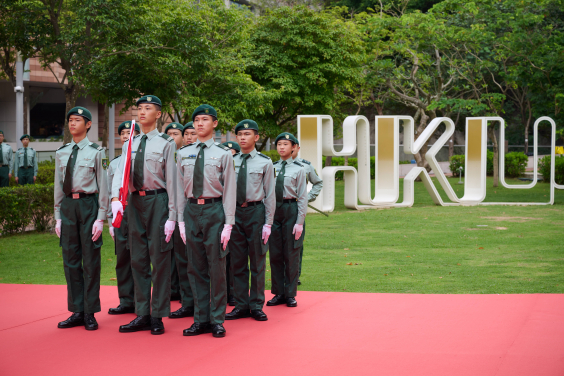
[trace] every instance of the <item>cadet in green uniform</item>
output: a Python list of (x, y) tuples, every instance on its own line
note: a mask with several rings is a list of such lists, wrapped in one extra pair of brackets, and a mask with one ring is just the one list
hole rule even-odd
[[(231, 271), (231, 252), (226, 255), (226, 271), (227, 297), (227, 301), (228, 305), (232, 306), (236, 305), (234, 294), (233, 277)], [(235, 156), (241, 151), (239, 144), (237, 142), (230, 141), (220, 144), (223, 146), (231, 150), (232, 155)]]
[[(115, 308), (110, 308), (108, 313), (112, 315), (131, 313), (135, 313), (134, 286), (134, 282), (132, 273), (131, 262), (130, 248), (128, 240), (128, 234), (127, 209), (123, 214), (121, 225), (118, 229), (112, 226), (113, 216), (110, 204), (109, 207), (108, 213), (109, 231), (115, 243), (116, 267), (115, 266), (119, 300), (120, 304)], [(109, 191), (111, 192), (114, 177), (118, 166), (124, 155), (119, 155), (110, 162), (107, 170)], [(132, 121), (124, 121), (118, 127), (118, 133), (124, 145), (129, 139), (132, 126)], [(139, 135), (140, 131), (139, 126), (135, 124), (134, 134)]]
[[(131, 252), (131, 262), (135, 288), (135, 304), (137, 317), (127, 325), (120, 326), (120, 332), (134, 332), (144, 330), (151, 330), (151, 334), (159, 335), (165, 332), (162, 318), (170, 314), (170, 269), (172, 243), (170, 239), (174, 231), (176, 218), (175, 191), (176, 168), (174, 164), (175, 145), (173, 139), (157, 130), (156, 123), (161, 114), (161, 100), (155, 96), (146, 94), (137, 101), (139, 122), (141, 126), (141, 134), (132, 139), (132, 164), (129, 184), (128, 219), (128, 235)], [(122, 185), (122, 174), (125, 158), (119, 163), (112, 186), (112, 211), (114, 217), (123, 210), (119, 197), (119, 191)], [(123, 153), (127, 153), (127, 142), (123, 147)]]
[[(180, 283), (176, 262), (177, 258), (175, 255), (177, 247), (182, 247), (184, 250), (184, 246), (178, 230), (178, 226), (176, 226), (173, 236), (173, 252), (171, 252), (171, 301), (176, 301), (181, 300)], [(183, 125), (176, 122), (172, 122), (165, 127), (164, 133), (171, 137), (175, 141), (177, 150), (183, 146)], [(176, 151), (175, 152), (175, 159), (176, 157)]]
[(67, 328), (83, 326), (88, 330), (96, 330), (99, 326), (93, 314), (101, 310), (99, 297), (101, 262), (100, 250), (102, 243), (103, 222), (106, 218), (109, 198), (106, 173), (101, 162), (106, 157), (103, 147), (89, 141), (87, 133), (92, 124), (90, 111), (82, 107), (75, 107), (68, 112), (67, 119), (73, 141), (59, 148), (56, 153), (55, 181), (54, 188), (54, 217), (56, 221), (56, 232), (60, 239), (68, 296), (68, 310), (74, 312), (67, 320), (58, 323), (58, 328)]
[[(306, 172), (306, 182), (312, 182), (312, 187), (307, 195), (308, 203), (314, 201), (319, 194), (323, 186), (323, 181), (317, 174), (314, 167), (312, 166), (310, 162), (302, 158), (297, 157), (300, 150), (299, 142), (298, 141), (297, 149), (292, 155), (293, 159), (303, 165)], [(303, 243), (300, 249), (299, 278), (301, 276), (303, 255)], [(303, 232), (302, 236), (305, 238), (306, 225), (304, 220), (304, 225)], [(300, 279), (298, 279), (298, 285), (302, 285)]]
[[(174, 245), (172, 257), (171, 300), (180, 300), (181, 302), (181, 308), (170, 314), (168, 318), (181, 318), (194, 316), (194, 300), (188, 276), (188, 263), (187, 259), (186, 246), (180, 234), (179, 226), (176, 226), (173, 236)], [(176, 163), (177, 153), (178, 149), (182, 147), (183, 139), (182, 134), (184, 127), (178, 123), (170, 123), (165, 129), (165, 133), (174, 138), (176, 144), (175, 161)], [(172, 298), (174, 292), (179, 295), (179, 299)]]
[(183, 131), (183, 135), (184, 145), (188, 145), (196, 141), (197, 139), (197, 134), (194, 128), (193, 123), (192, 121), (185, 124)]
[(16, 182), (21, 185), (34, 184), (37, 176), (38, 168), (37, 155), (36, 151), (28, 146), (30, 141), (30, 136), (26, 134), (19, 139), (22, 141), (23, 147), (18, 149), (14, 163), (14, 175)]
[(188, 271), (195, 302), (194, 324), (182, 333), (187, 337), (212, 332), (214, 337), (225, 337), (225, 330), (223, 326), (226, 307), (226, 274), (225, 257), (229, 251), (227, 245), (235, 218), (236, 185), (233, 158), (230, 152), (213, 140), (214, 130), (218, 125), (216, 109), (208, 105), (200, 105), (193, 113), (194, 126), (198, 134), (198, 141), (179, 149), (177, 161), (177, 187), (178, 218), (181, 234), (187, 245), (188, 257)]
[(0, 131), (0, 187), (9, 187), (9, 180), (12, 176), (13, 164), (13, 151), (11, 147), (3, 142), (4, 140), (4, 135), (3, 131)]
[[(236, 306), (232, 311), (226, 315), (226, 320), (232, 320), (247, 317), (251, 317), (258, 321), (267, 321), (267, 315), (262, 311), (265, 301), (265, 278), (267, 243), (271, 232), (271, 228), (276, 207), (274, 169), (271, 159), (267, 156), (256, 151), (255, 145), (259, 138), (257, 122), (251, 120), (243, 120), (234, 128), (242, 151), (234, 156), (235, 168), (237, 175), (237, 204), (235, 218), (235, 223), (230, 242), (231, 267), (234, 283), (234, 291)], [(249, 263), (251, 272), (250, 295), (249, 292)]]
[(291, 156), (297, 145), (297, 140), (292, 134), (285, 132), (276, 137), (275, 143), (281, 159), (274, 164), (276, 172), (276, 208), (270, 241), (270, 257), (272, 288), (271, 292), (275, 295), (266, 305), (271, 306), (285, 304), (289, 307), (297, 307), (296, 299), (299, 265), (299, 250), (303, 243), (302, 233), (307, 207), (307, 185), (303, 165), (293, 160)]

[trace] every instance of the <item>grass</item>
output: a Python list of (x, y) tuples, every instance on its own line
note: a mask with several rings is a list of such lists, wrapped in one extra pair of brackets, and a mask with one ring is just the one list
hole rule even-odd
[[(336, 209), (329, 217), (308, 213), (301, 289), (313, 291), (381, 292), (394, 293), (564, 293), (564, 245), (562, 241), (564, 222), (564, 192), (556, 190), (554, 206), (519, 206), (439, 207), (434, 205), (422, 183), (416, 183), (415, 204), (412, 208), (354, 211), (346, 209), (343, 204), (343, 182), (337, 182)], [(57, 236), (48, 234), (30, 233), (0, 238), (0, 283), (65, 284), (61, 254)], [(487, 201), (509, 201), (536, 202), (548, 200), (548, 184), (539, 184), (531, 190), (512, 190), (492, 187), (492, 182), (489, 178)], [(115, 285), (115, 259), (112, 241), (106, 229), (102, 251), (102, 285)], [(460, 198), (464, 186), (455, 184), (459, 179), (450, 179), (451, 183)], [(267, 276), (267, 289), (270, 288), (270, 272)]]

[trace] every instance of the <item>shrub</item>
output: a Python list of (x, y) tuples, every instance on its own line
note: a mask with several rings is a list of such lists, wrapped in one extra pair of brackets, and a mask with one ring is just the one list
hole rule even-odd
[(272, 150), (268, 151), (261, 151), (262, 154), (266, 155), (271, 158), (271, 159), (273, 163), (279, 160), (280, 158), (279, 154), (278, 154), (277, 150)]
[(505, 176), (514, 177), (518, 177), (524, 174), (528, 161), (528, 157), (524, 153), (520, 152), (510, 152), (505, 155)]
[(30, 185), (0, 188), (0, 215), (0, 226), (2, 229), (2, 234), (12, 234), (24, 231), (27, 226), (34, 225), (37, 231), (49, 231), (53, 215), (54, 199), (54, 184), (48, 185)]
[(463, 155), (453, 155), (450, 159), (449, 168), (453, 175), (453, 177), (459, 177), (460, 173), (459, 168), (462, 167), (464, 168), (465, 162), (465, 156)]
[[(539, 170), (543, 177), (543, 182), (550, 182), (551, 156), (545, 156), (539, 160), (538, 165)], [(561, 157), (555, 156), (555, 182), (558, 184), (564, 184), (564, 156), (559, 156)]]
[[(331, 166), (344, 166), (345, 161), (344, 157), (333, 157)], [(375, 158), (373, 155), (370, 159), (370, 173), (371, 179), (375, 179)], [(358, 170), (358, 158), (348, 158), (348, 166), (353, 167)], [(344, 172), (340, 171), (336, 173), (335, 178), (337, 180), (343, 180), (343, 173)], [(325, 159), (323, 159), (323, 167), (325, 167)]]

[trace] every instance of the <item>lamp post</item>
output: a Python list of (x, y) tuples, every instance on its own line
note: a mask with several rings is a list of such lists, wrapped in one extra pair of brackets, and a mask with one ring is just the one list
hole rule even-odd
[(458, 184), (463, 184), (462, 178), (463, 168), (461, 165), (458, 169), (459, 171), (459, 180)]

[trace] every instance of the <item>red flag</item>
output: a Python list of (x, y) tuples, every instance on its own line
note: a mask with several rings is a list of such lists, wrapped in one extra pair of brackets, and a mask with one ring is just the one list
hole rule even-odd
[[(124, 165), (122, 179), (122, 187), (120, 188), (119, 199), (122, 204), (124, 211), (127, 205), (127, 200), (129, 193), (129, 184), (131, 168), (132, 158), (132, 145), (134, 134), (135, 126), (135, 122), (133, 119), (130, 133)], [(112, 223), (113, 227), (120, 228), (123, 215), (119, 212), (114, 219)]]

